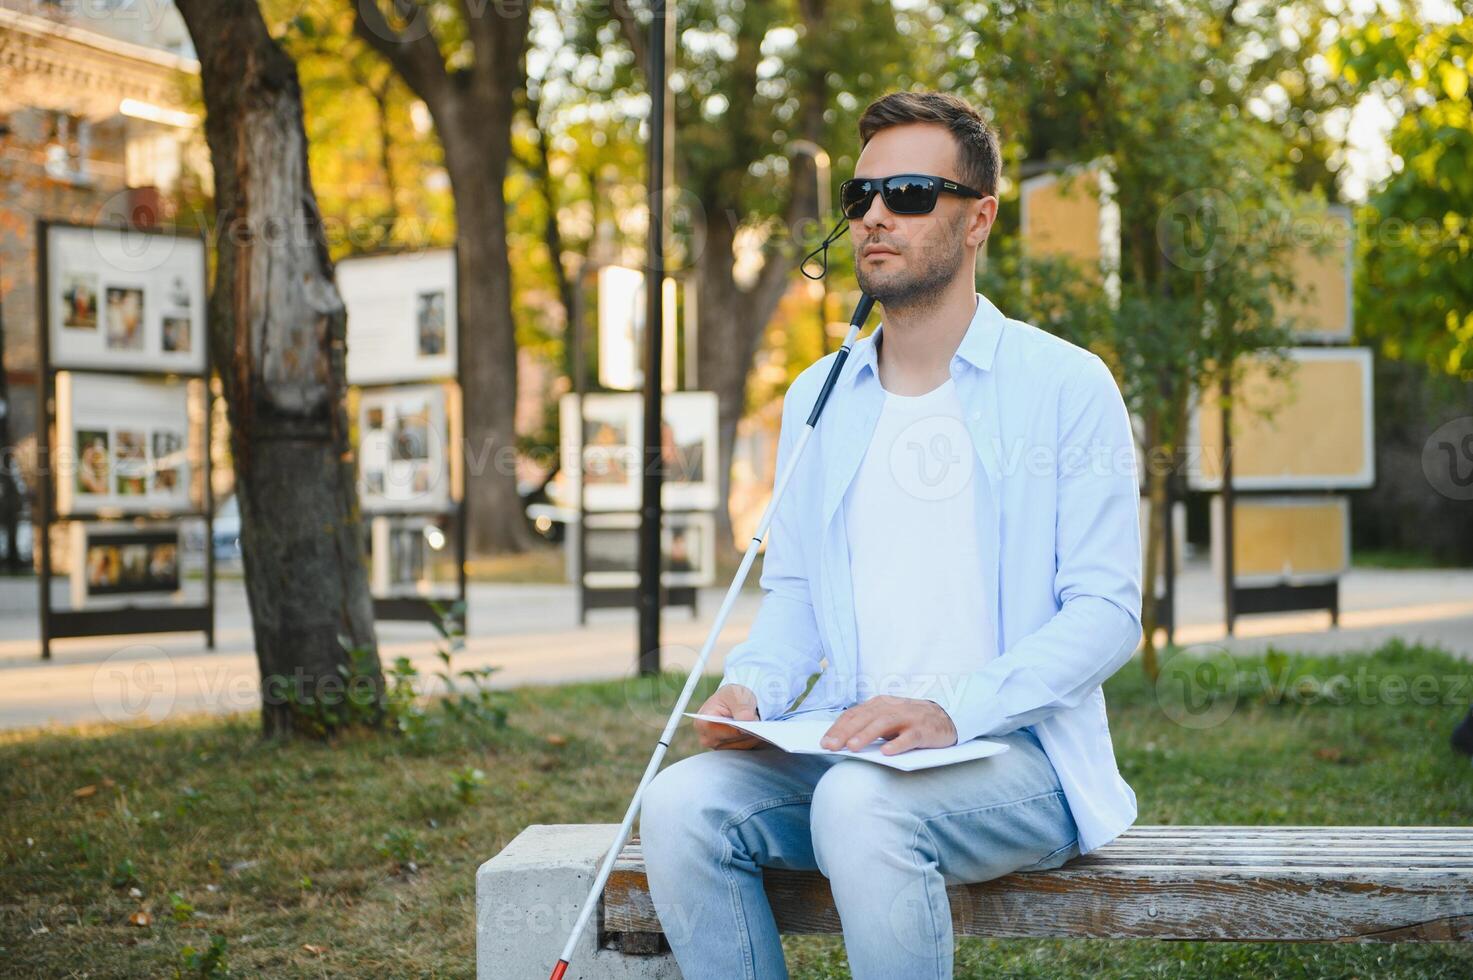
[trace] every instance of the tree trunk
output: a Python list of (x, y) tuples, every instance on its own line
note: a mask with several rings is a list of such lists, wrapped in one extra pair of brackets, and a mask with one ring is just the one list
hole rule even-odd
[(1156, 586), (1159, 573), (1159, 562), (1165, 535), (1165, 523), (1167, 476), (1154, 462), (1156, 458), (1154, 450), (1160, 440), (1161, 424), (1159, 417), (1153, 413), (1146, 419), (1145, 426), (1147, 489), (1149, 504), (1143, 575), (1142, 604), (1142, 665), (1146, 678), (1154, 684), (1160, 671), (1156, 655), (1155, 634), (1158, 624), (1158, 609)]
[(504, 191), (516, 94), (524, 85), (530, 4), (501, 4), (475, 12), (463, 7), (462, 24), (471, 60), (458, 57), (454, 66), (447, 64), (436, 36), (437, 26), (427, 6), (396, 2), (381, 10), (381, 0), (353, 0), (354, 28), (359, 37), (388, 61), (405, 83), (428, 106), (441, 143), (455, 201), (458, 291), (468, 520), (467, 549), (474, 558), (530, 550), (541, 541), (526, 521), (516, 483), (517, 346), (512, 308)]
[(461, 340), (469, 526), (468, 551), (475, 557), (531, 550), (537, 542), (524, 513), (516, 481), (516, 444), (517, 356), (503, 187), (509, 153), (510, 120), (496, 118), (496, 106), (484, 106), (457, 125), (442, 127), (441, 134), (456, 205), (457, 269), (460, 321), (465, 327)]
[[(268, 737), (307, 731), (330, 732), (342, 721), (319, 713), (351, 693), (376, 709), (382, 690), (345, 402), (345, 311), (336, 289), (308, 169), (300, 89), (294, 64), (270, 37), (255, 0), (178, 0), (199, 56), (206, 113), (205, 129), (215, 174), (217, 268), (209, 301), (210, 336), (227, 403), (241, 523), (241, 548), (263, 693), (262, 727)], [(367, 655), (349, 693), (337, 668), (352, 662), (340, 639)], [(294, 709), (294, 703), (316, 707), (316, 721)]]

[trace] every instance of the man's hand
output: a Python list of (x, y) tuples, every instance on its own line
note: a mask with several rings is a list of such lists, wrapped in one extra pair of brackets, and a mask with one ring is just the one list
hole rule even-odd
[[(758, 720), (756, 696), (754, 692), (742, 685), (728, 684), (718, 689), (701, 707), (697, 713), (716, 715), (741, 720)], [(701, 745), (707, 749), (753, 749), (768, 744), (746, 732), (734, 727), (700, 719), (693, 719), (693, 724)]]
[(882, 754), (893, 755), (915, 748), (943, 748), (956, 744), (957, 732), (948, 714), (935, 701), (888, 696), (876, 696), (852, 707), (841, 713), (819, 742), (825, 749), (859, 750), (881, 737), (889, 740), (881, 749)]

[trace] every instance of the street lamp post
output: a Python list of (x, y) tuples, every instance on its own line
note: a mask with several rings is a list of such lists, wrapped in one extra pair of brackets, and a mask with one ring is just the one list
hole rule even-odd
[(649, 220), (645, 277), (646, 310), (643, 384), (645, 392), (643, 430), (641, 517), (638, 553), (638, 670), (641, 676), (660, 672), (661, 542), (663, 467), (662, 409), (663, 351), (663, 287), (666, 259), (663, 237), (666, 148), (667, 31), (667, 0), (654, 0), (649, 35), (649, 77), (647, 81), (650, 97), (648, 160), (648, 184)]

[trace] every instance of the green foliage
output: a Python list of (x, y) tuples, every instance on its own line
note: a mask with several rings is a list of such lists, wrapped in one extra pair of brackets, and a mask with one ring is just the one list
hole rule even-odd
[(340, 683), (318, 685), (320, 693), (305, 692), (278, 674), (267, 677), (268, 690), (279, 691), (290, 706), (301, 730), (323, 739), (348, 730), (385, 728), (405, 737), (412, 747), (423, 748), (434, 742), (446, 725), (454, 725), (478, 734), (506, 728), (508, 717), (505, 695), (490, 688), (489, 678), (499, 668), (486, 665), (455, 670), (454, 657), (464, 651), (464, 601), (451, 603), (430, 601), (436, 617), (431, 623), (439, 634), (435, 654), (443, 668), (432, 673), (445, 687), (445, 695), (430, 702), (423, 700), (419, 687), (424, 677), (408, 657), (398, 657), (390, 669), (381, 673), (374, 648), (357, 644), (345, 635), (338, 636), (349, 661), (336, 666)]
[(117, 863), (110, 880), (110, 884), (115, 888), (124, 888), (136, 886), (139, 882), (136, 866), (132, 860), (125, 858)]
[(432, 604), (439, 617), (435, 625), (442, 638), (436, 653), (444, 668), (434, 673), (445, 685), (447, 693), (439, 702), (448, 718), (474, 726), (497, 729), (505, 727), (508, 715), (505, 695), (490, 688), (489, 678), (498, 668), (487, 665), (455, 671), (452, 661), (453, 656), (464, 651), (464, 602), (458, 601), (450, 606), (437, 602)]
[(384, 250), (445, 246), (453, 242), (455, 221), (449, 189), (436, 179), (443, 165), (443, 154), (414, 95), (376, 54), (353, 34), (353, 4), (337, 0), (261, 0), (262, 14), (273, 35), (295, 61), (300, 79), (310, 167), (332, 259)]
[(194, 917), (195, 907), (176, 892), (171, 892), (168, 896), (173, 919), (179, 923), (187, 922)]
[(1332, 66), (1360, 91), (1380, 95), (1400, 115), (1389, 138), (1396, 171), (1359, 214), (1362, 225), (1356, 295), (1358, 333), (1377, 343), (1387, 356), (1423, 363), (1437, 373), (1473, 381), (1473, 108), (1468, 97), (1473, 40), (1467, 21), (1434, 27), (1411, 15), (1392, 20), (1374, 19), (1360, 28), (1347, 31), (1330, 52)]
[(379, 854), (395, 862), (401, 870), (412, 873), (418, 871), (418, 862), (426, 856), (427, 849), (423, 841), (415, 831), (404, 828), (395, 828), (384, 834), (375, 848)]
[(499, 668), (488, 665), (456, 670), (454, 657), (464, 652), (464, 602), (458, 600), (454, 603), (430, 602), (438, 618), (432, 622), (440, 636), (435, 653), (442, 667), (432, 674), (444, 685), (445, 695), (428, 704), (420, 699), (419, 688), (424, 676), (408, 657), (399, 657), (386, 675), (385, 709), (389, 727), (403, 736), (412, 748), (425, 751), (437, 744), (447, 727), (453, 726), (475, 736), (506, 729), (509, 714), (507, 695), (490, 688), (489, 678)]
[(209, 939), (209, 946), (202, 950), (186, 945), (180, 952), (181, 965), (175, 969), (175, 978), (189, 977), (204, 980), (230, 976), (226, 954), (227, 942), (225, 936), (211, 935)]
[(375, 647), (369, 644), (359, 644), (345, 634), (339, 634), (338, 641), (347, 656), (347, 662), (335, 664), (336, 678), (329, 676), (316, 678), (316, 691), (307, 690), (308, 684), (294, 684), (285, 675), (271, 674), (265, 680), (265, 690), (285, 700), (300, 731), (318, 738), (328, 738), (341, 731), (353, 728), (375, 728), (383, 723), (385, 712), (382, 675)]
[(486, 776), (483, 770), (473, 767), (465, 767), (452, 772), (453, 785), (456, 798), (462, 803), (468, 805), (473, 803), (479, 792), (486, 782)]

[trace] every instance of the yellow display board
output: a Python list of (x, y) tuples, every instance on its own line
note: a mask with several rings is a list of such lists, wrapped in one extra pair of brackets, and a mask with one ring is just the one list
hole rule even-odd
[[(1270, 377), (1265, 357), (1248, 358), (1242, 380), (1233, 387), (1232, 436), (1233, 485), (1236, 490), (1339, 489), (1370, 487), (1374, 482), (1373, 397), (1370, 349), (1348, 348), (1291, 348), (1286, 354), (1293, 362), (1285, 376)], [(1211, 386), (1194, 409), (1188, 447), (1188, 482), (1193, 489), (1221, 489), (1224, 453), (1218, 392)]]
[(1109, 201), (1102, 202), (1101, 169), (1091, 168), (1080, 172), (1068, 182), (1067, 190), (1063, 178), (1056, 174), (1046, 174), (1023, 180), (1020, 190), (1020, 230), (1025, 250), (1032, 256), (1057, 256), (1075, 259), (1086, 267), (1097, 268), (1107, 255), (1108, 247), (1105, 230)]
[(1279, 315), (1293, 318), (1295, 335), (1308, 339), (1347, 342), (1352, 339), (1353, 320), (1351, 287), (1352, 277), (1353, 222), (1349, 208), (1335, 206), (1320, 212), (1296, 217), (1290, 229), (1295, 246), (1290, 258), (1290, 274), (1296, 289), (1294, 297), (1279, 299), (1274, 306)]
[[(1304, 495), (1296, 496), (1236, 496), (1234, 503), (1233, 553), (1235, 586), (1254, 586), (1284, 584), (1296, 585), (1335, 580), (1348, 569), (1350, 560), (1349, 511), (1348, 499), (1340, 496)], [(1211, 560), (1215, 578), (1222, 579), (1224, 553), (1223, 498), (1215, 495), (1210, 502)]]

